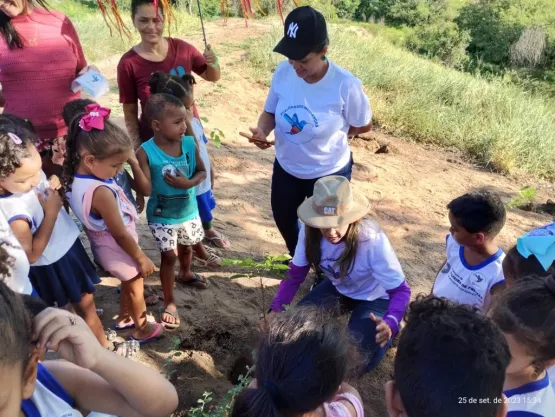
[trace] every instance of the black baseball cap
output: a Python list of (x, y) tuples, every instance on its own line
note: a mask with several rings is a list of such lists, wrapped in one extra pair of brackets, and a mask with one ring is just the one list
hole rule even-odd
[(318, 46), (324, 43), (328, 38), (327, 26), (324, 16), (313, 8), (309, 6), (303, 6), (297, 8), (290, 12), (285, 21), (284, 32), (284, 36), (274, 49), (274, 51), (283, 55), (289, 59), (297, 61), (304, 58)]

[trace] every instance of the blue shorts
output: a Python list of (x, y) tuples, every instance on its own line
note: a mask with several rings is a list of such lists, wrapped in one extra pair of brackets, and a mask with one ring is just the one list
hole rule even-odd
[(212, 211), (216, 206), (216, 202), (213, 194), (211, 190), (207, 191), (207, 192), (196, 196), (197, 200), (199, 215), (202, 223), (208, 223), (213, 220)]

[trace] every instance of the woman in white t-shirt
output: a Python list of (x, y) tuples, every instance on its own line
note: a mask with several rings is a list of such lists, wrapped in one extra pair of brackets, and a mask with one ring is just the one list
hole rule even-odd
[[(298, 238), (298, 231), (296, 210), (305, 199), (311, 196), (316, 180), (327, 175), (341, 175), (350, 180), (353, 163), (347, 137), (370, 131), (372, 115), (370, 106), (359, 79), (327, 58), (328, 38), (326, 23), (323, 15), (307, 5), (294, 10), (286, 17), (284, 37), (274, 50), (290, 59), (278, 65), (273, 77), (271, 87), (257, 127), (252, 129), (250, 134), (242, 134), (262, 150), (275, 145), (276, 156), (272, 180), (271, 203), (275, 222), (287, 245), (289, 251), (293, 256)], [(276, 143), (266, 140), (273, 129)]]
[(366, 217), (369, 209), (369, 202), (363, 195), (353, 192), (348, 180), (341, 176), (328, 176), (317, 181), (314, 188), (314, 195), (306, 200), (298, 209), (299, 216), (304, 225), (301, 229), (295, 254), (286, 277), (281, 283), (265, 320), (261, 322), (262, 328), (278, 313), (291, 304), (300, 286), (305, 279), (311, 267), (319, 268), (327, 278), (299, 302), (299, 305), (314, 305), (336, 315), (345, 311), (350, 313), (348, 328), (358, 342), (360, 350), (366, 358), (366, 371), (372, 370), (380, 361), (397, 333), (409, 302), (411, 293), (400, 264), (386, 235), (378, 224)]

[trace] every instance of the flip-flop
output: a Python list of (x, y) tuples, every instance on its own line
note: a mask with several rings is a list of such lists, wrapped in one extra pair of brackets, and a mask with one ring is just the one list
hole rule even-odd
[(156, 323), (156, 329), (151, 335), (146, 338), (142, 339), (137, 339), (132, 336), (131, 339), (137, 341), (141, 345), (147, 344), (153, 341), (158, 341), (162, 336), (164, 326), (158, 323)]
[(116, 324), (114, 325), (113, 329), (117, 331), (123, 331), (136, 328), (135, 327), (135, 323), (131, 323), (123, 326), (119, 326)]
[(217, 267), (221, 267), (221, 261), (222, 261), (220, 257), (214, 254), (208, 252), (208, 256), (207, 259), (203, 259), (197, 256), (194, 256), (193, 263), (193, 265), (199, 267), (204, 268)]
[(205, 236), (205, 241), (206, 239), (207, 243), (211, 244), (218, 248), (222, 249), (226, 249), (230, 248), (231, 245), (229, 241), (224, 234), (220, 232), (215, 232), (219, 235), (214, 237), (209, 237)]
[(176, 323), (169, 323), (165, 321), (164, 321), (162, 317), (164, 313), (170, 315), (176, 319), (179, 319), (179, 315), (177, 311), (172, 311), (166, 308), (160, 318), (161, 322), (162, 325), (167, 329), (171, 330), (179, 328), (181, 323), (180, 322)]
[(206, 289), (210, 286), (207, 280), (199, 275), (195, 273), (194, 274), (193, 273), (194, 277), (192, 280), (184, 280), (180, 278), (176, 277), (175, 280), (181, 284), (193, 287), (200, 289)]

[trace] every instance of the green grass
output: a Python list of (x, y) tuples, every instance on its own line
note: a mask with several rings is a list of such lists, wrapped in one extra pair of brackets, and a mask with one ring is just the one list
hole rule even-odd
[[(94, 2), (58, 0), (52, 0), (48, 2), (52, 8), (63, 12), (71, 19), (77, 31), (88, 61), (92, 63), (110, 56), (123, 53), (139, 42), (140, 38), (132, 24), (129, 8), (121, 7), (121, 15), (132, 34), (131, 38), (125, 37), (121, 38), (118, 32), (114, 28), (111, 34), (98, 8)], [(200, 24), (198, 18), (190, 15), (184, 10), (177, 10), (175, 13), (177, 24), (171, 26), (171, 36), (180, 37), (185, 37), (200, 31)], [(128, 3), (119, 1), (119, 4)]]
[[(530, 174), (551, 179), (555, 179), (555, 101), (545, 96), (526, 93), (517, 87), (496, 81), (488, 81), (441, 66), (393, 45), (380, 36), (361, 36), (348, 30), (343, 25), (330, 27), (331, 50), (329, 55), (334, 61), (350, 70), (361, 79), (370, 98), (376, 123), (388, 132), (423, 142), (461, 149), (485, 164), (497, 170), (514, 174)], [(271, 52), (282, 33), (281, 27), (276, 27), (269, 35), (255, 39), (248, 43), (250, 62), (256, 70), (259, 80), (267, 80), (281, 58)]]

